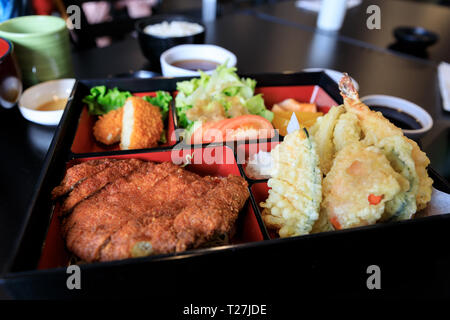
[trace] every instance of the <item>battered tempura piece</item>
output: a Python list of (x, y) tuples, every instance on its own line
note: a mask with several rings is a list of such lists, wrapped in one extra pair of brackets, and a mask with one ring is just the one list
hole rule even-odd
[(119, 142), (121, 135), (122, 127), (123, 107), (111, 111), (99, 117), (95, 124), (93, 128), (93, 133), (96, 140), (106, 145), (110, 145)]
[(341, 80), (339, 85), (344, 101), (344, 105), (346, 110), (357, 115), (364, 137), (363, 142), (368, 145), (376, 144), (384, 138), (394, 136), (400, 136), (412, 146), (412, 157), (414, 161), (416, 170), (419, 180), (419, 186), (416, 198), (417, 210), (425, 208), (427, 203), (431, 200), (432, 185), (433, 181), (428, 175), (426, 168), (430, 162), (425, 153), (421, 151), (416, 142), (404, 136), (402, 130), (391, 123), (379, 112), (375, 112), (371, 110), (359, 100), (359, 96), (349, 76), (346, 73)]
[(291, 133), (286, 136), (283, 142), (276, 146), (271, 153), (273, 164), (272, 178), (268, 180), (269, 192), (269, 196), (265, 203), (260, 203), (261, 207), (265, 208), (262, 214), (264, 221), (269, 228), (276, 229), (281, 237), (293, 236), (307, 234), (312, 230), (313, 226), (319, 217), (319, 210), (322, 197), (321, 179), (322, 175), (319, 168), (319, 158), (316, 151), (314, 142), (308, 135), (306, 129), (302, 129)]
[[(201, 246), (218, 235), (230, 233), (238, 215), (249, 195), (246, 181), (242, 177), (230, 176), (226, 178), (202, 177), (167, 162), (161, 164), (131, 159), (133, 160), (116, 160), (113, 167), (102, 171), (98, 174), (83, 181), (91, 180), (92, 189), (88, 192), (83, 188), (74, 188), (71, 194), (76, 198), (85, 197), (61, 217), (63, 235), (68, 249), (87, 262), (104, 261), (180, 251)], [(83, 170), (81, 166), (71, 171)], [(76, 185), (82, 186), (82, 182), (77, 182)], [(126, 173), (129, 167), (133, 169)], [(80, 191), (80, 195), (74, 196)]]
[(131, 97), (127, 99), (123, 108), (122, 130), (120, 147), (122, 150), (148, 148), (156, 147), (163, 131), (163, 126), (162, 117), (159, 108), (138, 97)]
[(402, 175), (406, 180), (402, 187), (402, 192), (398, 193), (392, 200), (387, 202), (385, 212), (382, 218), (382, 221), (398, 220), (410, 219), (417, 211), (416, 200), (419, 184), (419, 179), (416, 172), (414, 160), (412, 158), (412, 147), (402, 136), (393, 136), (382, 139), (377, 145), (388, 159), (394, 170)]
[(318, 118), (315, 124), (311, 128), (311, 134), (317, 146), (317, 152), (319, 156), (320, 160), (320, 169), (323, 174), (327, 174), (330, 169), (331, 168), (335, 152), (335, 149), (333, 143), (333, 133), (334, 133), (336, 124), (339, 118), (345, 111), (344, 106), (339, 106), (337, 107), (332, 107), (326, 115)]
[(343, 113), (339, 118), (334, 129), (333, 138), (334, 147), (336, 152), (340, 151), (342, 149), (347, 145), (352, 143), (357, 142), (361, 139), (361, 130), (358, 119), (353, 113)]
[(322, 206), (332, 224), (336, 229), (340, 229), (373, 224), (381, 218), (385, 210), (385, 204), (402, 191), (402, 186), (408, 186), (408, 182), (399, 173), (395, 172), (381, 150), (375, 147), (368, 147), (358, 142), (347, 146), (337, 153), (333, 166), (323, 181), (323, 194), (324, 198)]

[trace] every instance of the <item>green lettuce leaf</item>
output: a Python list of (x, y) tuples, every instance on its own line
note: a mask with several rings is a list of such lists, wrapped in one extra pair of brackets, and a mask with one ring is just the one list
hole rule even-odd
[(264, 101), (261, 94), (258, 94), (247, 100), (245, 105), (249, 112), (252, 114), (261, 116), (265, 118), (269, 121), (273, 121), (273, 112), (270, 111), (265, 108)]
[[(120, 91), (118, 88), (108, 89), (104, 86), (98, 86), (91, 88), (90, 95), (84, 97), (82, 101), (87, 104), (89, 113), (93, 115), (102, 115), (119, 108), (123, 106), (127, 98), (131, 97), (133, 95), (128, 91)], [(157, 91), (155, 97), (149, 96), (144, 96), (143, 99), (155, 106), (159, 107), (164, 121), (167, 117), (172, 97), (170, 93), (163, 91)]]
[(148, 96), (144, 96), (143, 99), (155, 106), (159, 107), (162, 117), (163, 122), (167, 117), (169, 109), (170, 103), (172, 101), (172, 97), (169, 92), (161, 91), (157, 91), (155, 97)]
[(123, 106), (127, 98), (132, 96), (129, 91), (121, 91), (116, 88), (112, 89), (108, 89), (104, 86), (97, 86), (90, 89), (90, 95), (84, 97), (82, 101), (87, 104), (89, 113), (93, 115), (102, 115), (119, 108)]

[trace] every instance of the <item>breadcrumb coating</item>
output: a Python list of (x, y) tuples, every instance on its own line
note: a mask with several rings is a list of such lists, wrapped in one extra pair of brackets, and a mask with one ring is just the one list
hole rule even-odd
[[(68, 249), (86, 262), (115, 260), (147, 255), (178, 252), (204, 245), (218, 235), (231, 234), (239, 213), (249, 196), (248, 185), (244, 178), (237, 176), (219, 177), (201, 176), (177, 166), (170, 162), (156, 163), (133, 159), (115, 161), (113, 166), (107, 167), (94, 175), (84, 176), (86, 164), (77, 165), (71, 168), (71, 178), (78, 176), (82, 181), (74, 182), (75, 187), (69, 196), (80, 200), (67, 212), (60, 212), (61, 228)], [(101, 166), (104, 160), (88, 163), (88, 167)], [(63, 181), (73, 180), (68, 178)]]
[(119, 142), (121, 135), (122, 127), (123, 107), (111, 111), (99, 117), (95, 124), (93, 128), (93, 133), (96, 140), (106, 145), (110, 145)]
[(122, 130), (120, 147), (122, 150), (150, 148), (157, 146), (164, 128), (161, 114), (159, 108), (138, 97), (129, 97), (125, 103), (124, 107), (124, 114), (122, 122)]

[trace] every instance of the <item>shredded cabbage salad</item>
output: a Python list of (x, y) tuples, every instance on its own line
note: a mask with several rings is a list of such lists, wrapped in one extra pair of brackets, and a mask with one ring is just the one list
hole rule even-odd
[(177, 87), (178, 93), (175, 100), (176, 111), (178, 118), (178, 124), (189, 132), (195, 130), (198, 126), (198, 121), (189, 119), (187, 114), (188, 110), (194, 107), (199, 100), (206, 105), (202, 108), (205, 112), (216, 107), (219, 102), (224, 109), (224, 114), (229, 118), (233, 117), (227, 113), (231, 106), (231, 101), (239, 101), (249, 114), (257, 115), (261, 116), (270, 121), (273, 119), (273, 113), (266, 108), (261, 94), (254, 95), (256, 81), (249, 78), (240, 78), (236, 73), (237, 69), (233, 67), (227, 67), (226, 64), (222, 64), (210, 75), (200, 71), (200, 78), (196, 78), (186, 81), (177, 82)]

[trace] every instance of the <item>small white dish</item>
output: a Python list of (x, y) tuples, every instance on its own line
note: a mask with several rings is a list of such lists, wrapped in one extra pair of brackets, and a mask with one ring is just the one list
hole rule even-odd
[(369, 96), (362, 97), (361, 101), (369, 107), (374, 106), (384, 106), (396, 110), (397, 112), (404, 113), (416, 119), (416, 121), (420, 123), (421, 128), (412, 130), (402, 129), (403, 133), (407, 136), (413, 139), (418, 139), (424, 136), (424, 134), (430, 130), (433, 126), (433, 120), (429, 113), (425, 110), (419, 106), (411, 102), (404, 99), (392, 96), (384, 95), (367, 95)]
[(51, 80), (33, 86), (24, 91), (19, 101), (19, 110), (24, 118), (32, 122), (44, 125), (58, 125), (64, 111), (64, 109), (51, 111), (47, 111), (35, 110), (40, 106), (52, 100), (61, 99), (68, 99), (75, 83), (76, 79), (59, 79), (57, 80)]
[[(163, 76), (170, 77), (197, 76), (200, 74), (199, 72), (185, 69), (174, 66), (171, 63), (182, 60), (206, 60), (216, 62), (220, 64), (227, 62), (227, 67), (234, 67), (237, 62), (236, 56), (231, 52), (221, 47), (215, 45), (197, 44), (185, 44), (172, 47), (161, 54), (160, 60)], [(210, 75), (214, 70), (212, 70), (205, 72)]]
[[(343, 73), (339, 71), (330, 69), (320, 68), (307, 68), (302, 70), (305, 72), (320, 72), (324, 71), (330, 78), (338, 84), (343, 76)], [(351, 78), (355, 87), (356, 90), (359, 91), (359, 85), (355, 79), (353, 78)]]

